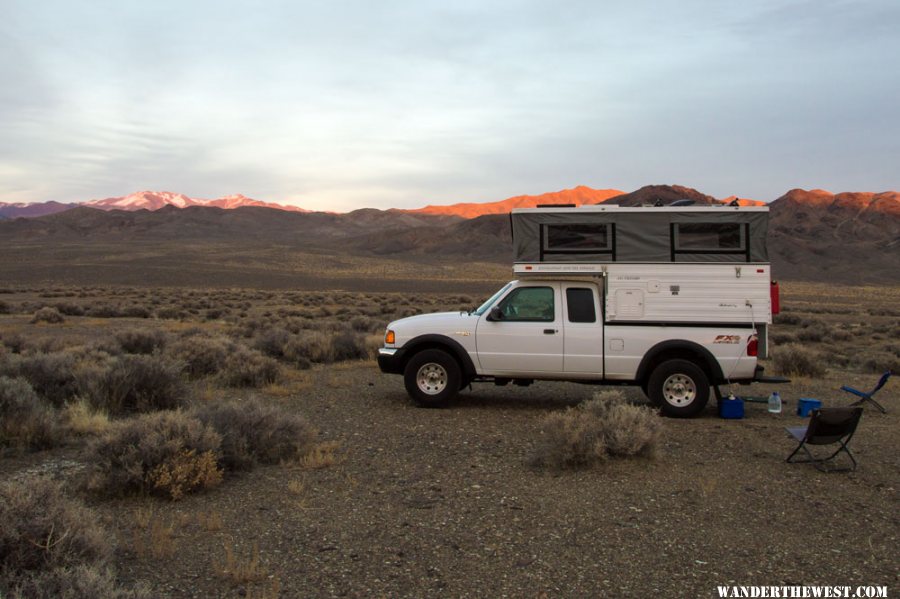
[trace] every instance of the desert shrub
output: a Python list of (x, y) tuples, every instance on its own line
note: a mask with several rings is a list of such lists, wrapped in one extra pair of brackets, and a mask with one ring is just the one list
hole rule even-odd
[(0, 300), (0, 314), (7, 314), (11, 313), (11, 306), (6, 302), (2, 300)]
[(56, 304), (55, 303), (55, 307), (61, 314), (69, 316), (83, 316), (85, 311), (80, 305), (71, 303), (61, 302)]
[(270, 328), (263, 331), (257, 335), (253, 342), (252, 347), (266, 355), (275, 358), (279, 358), (284, 357), (284, 353), (285, 347), (292, 337), (286, 330), (279, 328)]
[(351, 360), (362, 359), (368, 357), (368, 350), (364, 336), (358, 333), (350, 331), (344, 331), (336, 334), (332, 337), (332, 356), (335, 361)]
[(103, 494), (116, 496), (137, 493), (149, 493), (177, 499), (187, 493), (217, 485), (221, 480), (222, 472), (217, 466), (221, 437), (209, 426), (197, 419), (179, 411), (143, 415), (126, 422), (110, 431), (92, 446), (91, 451), (94, 466), (89, 487)]
[(369, 333), (381, 329), (384, 323), (378, 320), (364, 316), (355, 316), (350, 320), (350, 325), (353, 330), (360, 333)]
[(660, 421), (653, 411), (647, 408), (626, 403), (620, 392), (604, 392), (595, 394), (593, 399), (584, 405), (584, 410), (592, 415), (603, 424), (602, 432), (608, 454), (613, 457), (650, 456), (655, 451), (660, 431)]
[(859, 361), (860, 366), (864, 371), (881, 374), (889, 370), (893, 372), (900, 372), (900, 357), (888, 352), (877, 352), (862, 356)]
[(113, 571), (107, 568), (85, 565), (62, 567), (31, 574), (18, 581), (10, 595), (11, 599), (150, 599), (151, 593), (143, 588), (125, 589), (118, 586)]
[(37, 352), (23, 355), (15, 363), (15, 375), (25, 378), (37, 393), (56, 407), (60, 407), (69, 399), (75, 396), (80, 389), (75, 374), (76, 358), (71, 352), (59, 352), (49, 353)]
[(222, 372), (223, 381), (230, 387), (258, 387), (273, 383), (277, 380), (280, 374), (280, 369), (278, 364), (274, 359), (264, 356), (260, 352), (237, 345), (234, 350), (226, 358)]
[(9, 580), (59, 568), (87, 565), (101, 566), (108, 563), (112, 555), (111, 536), (102, 529), (95, 514), (69, 497), (60, 485), (45, 478), (32, 478), (7, 482), (0, 485), (0, 580)]
[(226, 468), (244, 470), (252, 468), (256, 463), (271, 464), (299, 457), (309, 452), (313, 447), (316, 437), (315, 431), (305, 418), (298, 414), (254, 399), (240, 402), (208, 404), (197, 410), (196, 416), (217, 431), (222, 436), (221, 453), (221, 462)]
[(797, 339), (796, 335), (789, 333), (771, 333), (770, 336), (770, 341), (775, 345), (784, 345), (790, 343), (795, 343)]
[(796, 334), (798, 339), (805, 342), (820, 342), (827, 337), (827, 332), (824, 326), (819, 325), (812, 326), (800, 329)]
[(816, 353), (798, 344), (789, 344), (784, 346), (773, 348), (772, 357), (775, 369), (780, 374), (791, 376), (805, 376), (814, 377), (823, 375), (825, 370), (822, 364), (822, 358)]
[(4, 346), (14, 353), (21, 353), (27, 346), (25, 338), (20, 334), (15, 333), (11, 334), (7, 334), (2, 336), (2, 342)]
[(801, 318), (796, 315), (783, 312), (782, 313), (775, 315), (773, 320), (776, 325), (796, 325), (801, 322)]
[(156, 312), (156, 316), (161, 319), (179, 320), (184, 318), (187, 314), (186, 312), (177, 307), (173, 307), (165, 307), (159, 308)]
[(169, 354), (182, 364), (184, 372), (193, 378), (216, 374), (223, 368), (230, 352), (234, 351), (234, 343), (223, 337), (208, 337), (196, 335), (180, 339), (169, 346)]
[(848, 341), (852, 339), (853, 335), (849, 331), (841, 329), (833, 329), (830, 333), (830, 341)]
[(58, 309), (54, 307), (45, 306), (37, 310), (34, 314), (30, 322), (34, 324), (42, 322), (53, 324), (62, 323), (65, 319)]
[(166, 345), (167, 339), (165, 332), (158, 330), (147, 330), (136, 329), (119, 332), (116, 336), (116, 340), (123, 351), (130, 354), (151, 354), (161, 349)]
[(39, 449), (53, 446), (58, 443), (59, 431), (55, 414), (50, 405), (39, 397), (25, 379), (0, 376), (0, 445), (29, 449)]
[(292, 336), (285, 346), (284, 351), (283, 359), (297, 368), (303, 370), (311, 368), (311, 362), (306, 354), (307, 348), (306, 344), (297, 336)]
[(593, 399), (567, 411), (548, 414), (542, 421), (542, 437), (532, 454), (530, 461), (533, 466), (557, 468), (584, 466), (604, 460), (609, 457), (652, 456), (658, 443), (660, 432), (660, 421), (653, 411), (647, 408), (627, 404), (620, 392), (597, 393)]
[(115, 318), (121, 316), (120, 310), (117, 305), (102, 303), (95, 303), (86, 311), (86, 315), (97, 318)]
[(98, 374), (98, 379), (92, 383), (91, 399), (94, 406), (111, 414), (120, 414), (128, 412), (144, 412), (177, 408), (185, 401), (186, 388), (180, 374), (182, 365), (159, 356), (133, 355), (125, 355), (114, 359), (110, 367)]
[(151, 315), (151, 311), (147, 307), (139, 305), (130, 305), (120, 309), (119, 314), (121, 317), (136, 318), (149, 318)]

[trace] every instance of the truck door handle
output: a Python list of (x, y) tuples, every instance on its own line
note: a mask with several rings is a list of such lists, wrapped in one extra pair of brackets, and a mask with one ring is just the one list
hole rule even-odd
[(554, 329), (544, 329), (544, 334), (550, 335), (555, 334), (556, 330)]

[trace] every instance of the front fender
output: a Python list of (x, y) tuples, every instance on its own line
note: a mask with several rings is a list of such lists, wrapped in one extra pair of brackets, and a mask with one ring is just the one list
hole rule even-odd
[(404, 366), (411, 356), (425, 349), (442, 349), (452, 354), (457, 360), (461, 367), (462, 371), (467, 379), (474, 378), (477, 374), (474, 364), (468, 351), (457, 341), (445, 335), (437, 334), (425, 334), (413, 338), (408, 341), (400, 348), (403, 352)]

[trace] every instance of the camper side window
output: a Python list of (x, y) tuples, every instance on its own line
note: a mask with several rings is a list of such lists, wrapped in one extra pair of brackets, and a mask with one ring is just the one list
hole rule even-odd
[(543, 252), (548, 254), (559, 253), (587, 254), (604, 253), (610, 253), (613, 248), (614, 229), (612, 223), (596, 223), (594, 224), (550, 224), (542, 225), (541, 233), (543, 238), (542, 247)]
[(512, 291), (499, 305), (504, 321), (537, 322), (553, 322), (555, 318), (554, 290), (550, 287), (522, 287)]
[(675, 223), (673, 227), (673, 245), (676, 253), (744, 253), (747, 248), (747, 237), (745, 227), (738, 223), (708, 223)]

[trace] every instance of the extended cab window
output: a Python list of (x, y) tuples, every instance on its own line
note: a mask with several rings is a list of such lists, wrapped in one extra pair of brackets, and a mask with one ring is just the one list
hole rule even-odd
[(568, 321), (574, 323), (592, 323), (596, 322), (596, 315), (593, 290), (587, 288), (566, 288), (566, 297), (568, 316)]
[(555, 312), (554, 293), (552, 287), (521, 287), (512, 291), (499, 305), (504, 321), (539, 322), (552, 322), (555, 318)]

